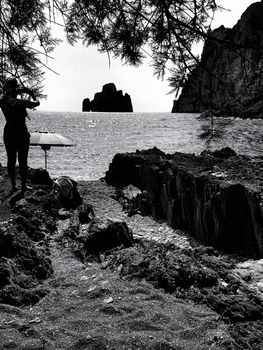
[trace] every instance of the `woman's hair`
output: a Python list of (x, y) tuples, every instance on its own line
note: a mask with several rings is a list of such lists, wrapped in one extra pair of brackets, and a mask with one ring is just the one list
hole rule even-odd
[(5, 80), (3, 84), (3, 92), (5, 93), (11, 90), (12, 91), (17, 90), (17, 89), (19, 85), (16, 79), (15, 78), (12, 78)]

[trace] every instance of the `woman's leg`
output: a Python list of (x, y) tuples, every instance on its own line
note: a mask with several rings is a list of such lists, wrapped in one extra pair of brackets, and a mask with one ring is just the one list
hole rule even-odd
[(15, 140), (13, 140), (7, 137), (4, 137), (4, 141), (7, 155), (7, 167), (8, 173), (10, 180), (12, 188), (12, 191), (16, 191), (16, 156), (17, 152), (16, 151)]
[(28, 164), (27, 159), (28, 161), (29, 142), (29, 137), (27, 137), (19, 143), (18, 151), (18, 155), (19, 169), (21, 181), (22, 191), (25, 192), (26, 188), (27, 177), (28, 171)]

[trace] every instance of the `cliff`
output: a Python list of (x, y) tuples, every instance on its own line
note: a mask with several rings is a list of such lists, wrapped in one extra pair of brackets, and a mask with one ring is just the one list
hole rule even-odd
[(139, 188), (142, 192), (137, 204), (142, 213), (153, 216), (156, 220), (164, 220), (173, 228), (187, 230), (194, 237), (217, 248), (229, 252), (259, 257), (263, 257), (263, 231), (262, 192), (260, 171), (263, 167), (263, 160), (255, 161), (242, 156), (238, 156), (230, 149), (226, 148), (221, 151), (216, 151), (212, 153), (204, 153), (198, 156), (188, 154), (176, 153), (172, 155), (165, 155), (162, 151), (155, 149), (140, 152), (124, 154), (117, 154), (114, 158), (107, 173), (106, 180), (110, 183), (127, 186), (131, 184)]
[(231, 29), (222, 26), (211, 32), (212, 39), (207, 40), (204, 46), (200, 62), (191, 74), (178, 99), (174, 101), (172, 112), (185, 112), (196, 113), (211, 109), (217, 110), (224, 114), (243, 117), (262, 117), (263, 107), (262, 95), (263, 91), (261, 66), (263, 62), (262, 50), (263, 46), (263, 24), (262, 20), (263, 12), (263, 2), (257, 2), (249, 6), (235, 26)]
[(98, 92), (94, 95), (94, 99), (91, 101), (87, 98), (83, 100), (82, 111), (87, 111), (108, 112), (133, 112), (131, 97), (127, 93), (126, 92), (124, 96), (122, 90), (117, 91), (116, 86), (112, 83), (108, 84), (104, 85), (102, 91)]

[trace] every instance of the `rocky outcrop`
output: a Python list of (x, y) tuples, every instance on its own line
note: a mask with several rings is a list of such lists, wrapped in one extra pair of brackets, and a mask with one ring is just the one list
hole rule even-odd
[(113, 221), (108, 219), (100, 218), (94, 218), (91, 222), (86, 236), (84, 240), (84, 249), (87, 254), (98, 254), (114, 248), (122, 246), (125, 247), (129, 247), (133, 245), (133, 241), (132, 232), (128, 228), (126, 222), (117, 221)]
[(201, 61), (190, 75), (186, 83), (178, 100), (174, 101), (172, 112), (185, 112), (196, 113), (213, 109), (221, 112), (219, 114), (246, 117), (257, 117), (262, 118), (263, 106), (262, 94), (263, 90), (262, 79), (262, 71), (261, 67), (263, 62), (262, 52), (263, 44), (263, 25), (262, 21), (263, 11), (263, 2), (256, 2), (249, 7), (243, 14), (241, 18), (233, 28), (229, 29), (222, 26), (218, 28), (210, 33), (214, 40), (210, 39), (206, 41), (201, 58)]
[(87, 112), (91, 111), (91, 107), (90, 100), (89, 98), (85, 98), (84, 100), (83, 98), (82, 106), (82, 110), (83, 112)]
[[(75, 209), (77, 205), (76, 198), (81, 205), (80, 197), (76, 187), (76, 183), (72, 179), (72, 185), (65, 188), (65, 184), (60, 182), (61, 177), (56, 180), (56, 188), (47, 171), (42, 169), (29, 169), (28, 178), (30, 188), (24, 195), (20, 190), (12, 195), (9, 192), (8, 180), (6, 168), (0, 168), (0, 229), (0, 303), (6, 303), (15, 305), (32, 304), (37, 302), (49, 292), (48, 288), (42, 286), (42, 282), (53, 273), (53, 269), (51, 259), (51, 249), (50, 241), (54, 240), (57, 233), (57, 223), (61, 217), (62, 205), (69, 209)], [(79, 209), (80, 220), (85, 223), (88, 219), (89, 211), (88, 205), (83, 204)]]
[[(214, 251), (212, 247), (198, 247), (190, 249), (181, 249), (172, 245), (161, 245), (155, 242), (149, 241), (140, 241), (133, 247), (124, 249), (120, 251), (112, 252), (107, 265), (111, 267), (116, 271), (117, 270), (123, 279), (147, 280), (157, 288), (161, 288), (167, 292), (180, 299), (193, 301), (198, 304), (204, 303), (218, 313), (222, 319), (229, 323), (233, 324), (241, 322), (259, 321), (259, 326), (262, 325), (261, 321), (263, 317), (263, 305), (261, 296), (249, 290), (244, 282), (237, 275), (232, 272), (233, 264), (232, 259), (222, 261), (218, 252)], [(238, 339), (242, 340), (239, 334)]]
[[(8, 190), (6, 169), (2, 168), (0, 184), (1, 193), (0, 198), (0, 214), (1, 218), (0, 223), (0, 303), (6, 303), (16, 305), (36, 303), (49, 291), (41, 285), (42, 281), (52, 274), (53, 270), (50, 258), (50, 252), (47, 243), (48, 238), (56, 229), (56, 222), (55, 218), (58, 206), (56, 201), (53, 197), (52, 190), (52, 182), (46, 171), (29, 169), (29, 181), (31, 186), (33, 186), (32, 191), (27, 193), (25, 197), (18, 192), (11, 197), (7, 195)], [(6, 208), (7, 202), (9, 208), (7, 211)]]
[(131, 103), (131, 98), (126, 92), (124, 96), (122, 90), (117, 91), (116, 87), (112, 82), (103, 86), (102, 92), (98, 92), (94, 95), (94, 99), (91, 101), (87, 98), (83, 100), (82, 111), (110, 112), (133, 112), (132, 101)]
[(161, 151), (156, 149), (127, 154), (117, 154), (110, 165), (109, 170), (106, 174), (107, 183), (124, 186), (131, 184), (139, 188), (143, 192), (138, 197), (138, 206), (142, 213), (150, 215), (159, 220), (165, 220), (170, 226), (188, 231), (196, 238), (219, 249), (231, 252), (253, 256), (263, 256), (263, 222), (261, 172), (263, 168), (263, 161), (250, 159), (244, 156), (238, 156), (229, 148), (213, 153), (206, 152), (198, 156), (188, 154), (176, 153), (172, 155), (166, 155)]

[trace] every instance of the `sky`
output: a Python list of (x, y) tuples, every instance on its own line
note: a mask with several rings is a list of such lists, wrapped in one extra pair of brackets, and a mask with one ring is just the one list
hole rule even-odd
[[(96, 47), (84, 47), (80, 42), (73, 47), (64, 40), (55, 50), (52, 54), (53, 58), (48, 60), (47, 65), (59, 74), (55, 74), (47, 70), (45, 76), (45, 86), (44, 93), (48, 95), (46, 100), (42, 100), (38, 110), (49, 111), (65, 111), (80, 112), (82, 108), (82, 102), (84, 98), (88, 98), (93, 99), (95, 93), (101, 91), (104, 84), (110, 83), (114, 83), (117, 89), (129, 94), (132, 100), (134, 112), (170, 112), (173, 105), (174, 95), (169, 93), (171, 89), (166, 80), (159, 80), (153, 74), (153, 69), (150, 65), (150, 59), (146, 59), (143, 65), (139, 67), (133, 67), (125, 65), (118, 59), (111, 58), (110, 65), (107, 55), (97, 52)], [(226, 27), (233, 27), (239, 19), (248, 6), (257, 1), (253, 0), (218, 0), (217, 3), (229, 10), (217, 13), (213, 25), (214, 29), (222, 24)]]

